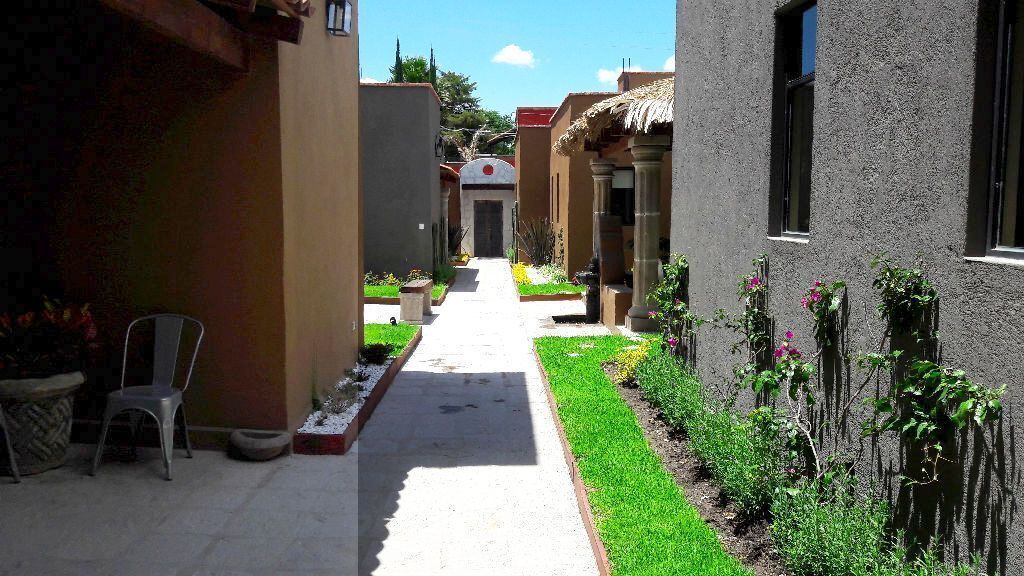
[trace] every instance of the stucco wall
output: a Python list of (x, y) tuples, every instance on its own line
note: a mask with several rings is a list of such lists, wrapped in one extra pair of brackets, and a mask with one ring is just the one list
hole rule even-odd
[(53, 200), (57, 223), (50, 233), (66, 295), (94, 303), (95, 315), (116, 359), (124, 329), (133, 317), (152, 312), (177, 312), (197, 317), (207, 325), (193, 383), (185, 397), (193, 426), (283, 428), (288, 424), (285, 402), (285, 351), (280, 129), (276, 45), (254, 45), (249, 74), (231, 73), (116, 16), (105, 32), (106, 41), (121, 48), (104, 63), (112, 75), (96, 106), (79, 111), (85, 118), (80, 149), (69, 152), (68, 160), (76, 164), (72, 176)]
[(359, 185), (359, 157), (358, 18), (354, 19), (350, 37), (335, 37), (328, 34), (316, 16), (307, 21), (301, 45), (279, 43), (279, 67), (284, 249), (284, 295), (288, 428), (295, 429), (309, 413), (314, 386), (321, 396), (354, 365), (362, 334), (361, 191)]
[[(988, 571), (1024, 574), (1024, 524), (1012, 520), (1021, 488), (1016, 449), (1024, 438), (1018, 426), (1024, 347), (1024, 267), (964, 260), (970, 170), (977, 2), (883, 3), (820, 1), (811, 208), (811, 235), (808, 243), (768, 239), (775, 11), (781, 1), (682, 0), (678, 3), (677, 74), (673, 174), (672, 249), (692, 258), (691, 303), (696, 313), (709, 317), (716, 308), (740, 311), (734, 292), (738, 276), (750, 270), (750, 259), (763, 252), (770, 256), (770, 309), (779, 332), (794, 329), (800, 349), (814, 349), (809, 315), (799, 307), (800, 294), (817, 278), (846, 280), (849, 285), (849, 353), (869, 349), (879, 341), (883, 328), (874, 311), (877, 302), (868, 261), (883, 251), (905, 265), (920, 262), (941, 296), (938, 316), (942, 363), (965, 369), (975, 381), (992, 386), (1008, 384), (1005, 414), (986, 450), (977, 436), (965, 437), (940, 486), (899, 489), (900, 453), (892, 437), (868, 445), (868, 455), (860, 469), (866, 480), (879, 483), (895, 505), (898, 526), (943, 532), (949, 554), (962, 558), (979, 551)], [(733, 333), (705, 330), (697, 346), (698, 368), (706, 381), (726, 377), (739, 359), (728, 354)], [(845, 441), (856, 443), (856, 424)]]
[(521, 223), (537, 219), (550, 219), (549, 184), (551, 149), (551, 127), (520, 127), (517, 135), (515, 165), (516, 169), (516, 192), (519, 205), (519, 219)]
[(433, 246), (431, 224), (439, 219), (440, 186), (439, 161), (434, 154), (440, 123), (440, 105), (430, 85), (385, 85), (365, 84), (360, 87), (360, 119), (364, 228), (364, 254), (366, 270), (378, 273), (389, 272), (399, 275), (407, 274), (410, 269), (432, 270)]

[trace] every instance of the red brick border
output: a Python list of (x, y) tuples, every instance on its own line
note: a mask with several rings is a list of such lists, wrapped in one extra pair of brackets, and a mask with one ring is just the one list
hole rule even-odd
[(578, 466), (566, 436), (565, 431), (558, 413), (557, 402), (552, 392), (548, 375), (535, 348), (533, 353), (544, 387), (548, 402), (562, 447), (563, 455), (568, 466), (578, 506), (598, 568), (600, 576), (611, 576), (611, 567), (604, 546), (600, 539), (587, 494), (587, 489), (581, 477)]
[(464, 267), (468, 265), (468, 261), (465, 262), (461, 261), (453, 261), (449, 263), (452, 264), (450, 265), (457, 267)]
[(387, 369), (363, 404), (355, 418), (342, 434), (331, 434), (295, 433), (293, 441), (293, 452), (298, 454), (315, 455), (343, 455), (349, 450), (370, 417), (399, 372), (417, 347), (422, 338), (422, 328), (419, 328), (414, 336), (401, 355), (396, 358)]
[[(364, 304), (400, 305), (400, 297), (368, 297), (364, 296)], [(447, 296), (451, 286), (446, 286), (440, 297), (431, 301), (431, 306), (439, 306), (443, 304)]]

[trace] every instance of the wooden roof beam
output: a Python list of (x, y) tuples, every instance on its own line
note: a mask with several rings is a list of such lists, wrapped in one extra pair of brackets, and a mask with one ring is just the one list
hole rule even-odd
[(258, 12), (252, 15), (244, 14), (239, 18), (238, 27), (250, 35), (297, 44), (301, 42), (302, 33), (304, 24), (300, 18), (293, 18), (273, 13), (266, 13)]
[(137, 20), (173, 40), (197, 52), (208, 56), (238, 70), (244, 71), (248, 70), (248, 42), (244, 33), (231, 25), (211, 10), (196, 0), (99, 0), (103, 4), (120, 13)]

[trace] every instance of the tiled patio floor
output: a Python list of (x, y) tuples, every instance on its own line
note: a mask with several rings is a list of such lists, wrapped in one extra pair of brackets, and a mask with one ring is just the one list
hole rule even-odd
[(67, 466), (14, 484), (0, 477), (0, 575), (122, 574), (143, 575), (258, 575), (283, 574), (466, 575), (487, 574), (572, 576), (597, 573), (528, 340), (534, 323), (516, 302), (506, 260), (482, 260), (463, 270), (447, 301), (425, 328), (423, 340), (370, 421), (354, 451), (343, 457), (292, 456), (267, 463), (236, 462), (217, 452), (198, 452), (192, 461), (176, 453), (174, 482), (164, 482), (156, 451), (142, 451), (142, 461), (128, 464), (107, 460), (96, 478), (85, 474), (93, 446), (76, 446)]

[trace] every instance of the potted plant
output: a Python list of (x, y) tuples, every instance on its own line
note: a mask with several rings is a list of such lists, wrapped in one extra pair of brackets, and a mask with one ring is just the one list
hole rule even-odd
[(86, 381), (82, 371), (88, 360), (90, 351), (96, 347), (97, 330), (88, 305), (66, 305), (54, 300), (44, 298), (41, 309), (25, 311), (12, 317), (7, 314), (0, 315), (0, 404), (6, 415), (7, 427), (20, 472), (24, 474), (39, 473), (63, 464), (70, 439), (74, 392)]

